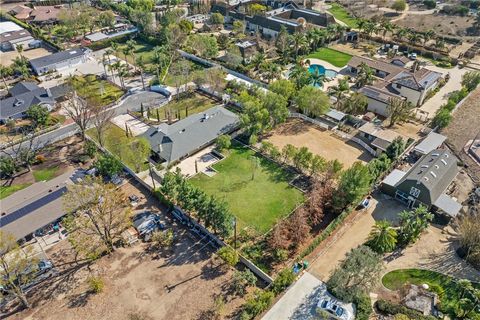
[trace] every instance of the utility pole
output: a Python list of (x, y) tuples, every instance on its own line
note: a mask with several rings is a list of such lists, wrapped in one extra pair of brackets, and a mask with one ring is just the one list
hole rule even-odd
[(237, 250), (237, 219), (234, 215), (234, 249)]

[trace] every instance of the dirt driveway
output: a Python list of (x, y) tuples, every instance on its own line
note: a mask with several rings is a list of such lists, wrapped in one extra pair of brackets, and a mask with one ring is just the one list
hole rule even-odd
[(307, 147), (312, 153), (317, 154), (323, 157), (327, 160), (331, 160), (338, 159), (347, 169), (356, 161), (368, 162), (372, 159), (371, 155), (353, 142), (345, 142), (338, 138), (331, 131), (323, 131), (305, 121), (298, 119), (291, 119), (284, 124), (278, 127), (271, 135), (268, 140), (280, 149), (286, 145), (291, 144), (298, 148), (303, 147)]
[(383, 194), (375, 194), (371, 206), (365, 211), (351, 213), (357, 215), (354, 220), (347, 224), (342, 226), (340, 230), (327, 246), (327, 247), (318, 254), (312, 261), (308, 271), (323, 281), (327, 281), (331, 273), (335, 268), (345, 257), (346, 253), (364, 243), (367, 239), (372, 227), (376, 221), (383, 220), (387, 220), (393, 223), (398, 223), (398, 214), (406, 208), (398, 202)]
[[(11, 319), (47, 319), (51, 320), (116, 319), (121, 320), (142, 319), (146, 320), (169, 319), (209, 319), (209, 311), (214, 309), (214, 299), (220, 295), (226, 299), (225, 309), (228, 316), (236, 312), (242, 300), (228, 295), (231, 281), (232, 270), (224, 267), (217, 258), (213, 258), (211, 248), (200, 239), (193, 237), (190, 231), (173, 223), (156, 201), (143, 190), (132, 184), (121, 186), (125, 193), (140, 196), (141, 200), (135, 211), (150, 210), (160, 211), (161, 217), (168, 227), (174, 230), (175, 238), (173, 248), (158, 252), (150, 251), (148, 244), (138, 242), (129, 247), (121, 248), (109, 256), (103, 257), (91, 265), (89, 271), (85, 264), (75, 264), (68, 241), (62, 241), (47, 253), (59, 270), (59, 274), (41, 285), (30, 299), (33, 305), (32, 309), (11, 315)], [(100, 276), (106, 285), (101, 293), (95, 294), (89, 292), (86, 280), (91, 275)]]

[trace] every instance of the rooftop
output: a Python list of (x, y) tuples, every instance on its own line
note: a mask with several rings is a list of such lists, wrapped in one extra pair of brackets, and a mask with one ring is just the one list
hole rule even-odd
[(19, 39), (27, 37), (31, 37), (30, 33), (26, 30), (23, 29), (14, 31), (10, 32), (5, 32), (1, 34), (0, 35), (0, 42), (12, 41), (18, 39)]
[(375, 124), (371, 122), (367, 122), (367, 123), (360, 127), (359, 131), (366, 133), (374, 137), (382, 139), (391, 142), (397, 137), (401, 137), (405, 140), (407, 139), (402, 135), (398, 133), (391, 130), (387, 129), (380, 125), (375, 125)]
[(383, 61), (360, 56), (353, 56), (351, 60), (348, 62), (348, 66), (352, 67), (357, 68), (363, 63), (364, 63), (371, 68), (382, 71), (387, 73), (387, 78), (390, 78), (398, 74), (403, 71), (408, 71), (404, 68), (396, 65)]
[(3, 21), (5, 22), (0, 22), (0, 34), (2, 34), (6, 32), (11, 32), (25, 29), (16, 24), (10, 21)]
[(378, 81), (379, 84), (373, 85), (375, 86), (369, 85), (367, 85), (358, 90), (367, 97), (384, 103), (388, 103), (390, 99), (400, 99), (404, 100), (405, 98), (396, 93), (391, 91), (386, 88), (388, 87), (380, 87), (384, 84), (387, 84), (383, 81)]
[(446, 139), (446, 137), (440, 134), (436, 133), (432, 131), (428, 134), (426, 138), (424, 138), (416, 147), (415, 145), (414, 151), (415, 151), (421, 154), (427, 154), (436, 149), (440, 147)]
[(33, 68), (38, 69), (71, 59), (82, 56), (90, 49), (81, 47), (82, 48), (75, 48), (63, 51), (58, 52), (53, 54), (38, 58), (30, 60), (30, 64), (31, 64)]

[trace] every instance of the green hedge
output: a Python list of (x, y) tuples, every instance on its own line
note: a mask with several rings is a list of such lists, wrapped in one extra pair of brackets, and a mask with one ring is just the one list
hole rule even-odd
[(390, 315), (403, 314), (411, 319), (422, 320), (436, 320), (436, 318), (432, 316), (425, 316), (419, 312), (398, 304), (396, 304), (386, 300), (378, 300), (375, 304), (377, 310), (384, 314)]
[(131, 36), (131, 34), (126, 34), (122, 35), (104, 40), (102, 40), (95, 42), (94, 42), (87, 46), (94, 51), (106, 48), (110, 46), (112, 42), (116, 42), (121, 43), (126, 42)]

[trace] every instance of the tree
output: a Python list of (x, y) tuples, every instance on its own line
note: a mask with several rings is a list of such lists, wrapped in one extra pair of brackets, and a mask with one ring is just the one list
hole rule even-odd
[(282, 25), (278, 34), (276, 38), (275, 45), (278, 53), (282, 59), (282, 61), (286, 63), (288, 59), (289, 55), (289, 45), (290, 47), (289, 40), (289, 34), (285, 26), (283, 25)]
[(394, 126), (398, 122), (403, 122), (410, 118), (412, 112), (413, 106), (407, 100), (403, 100), (398, 98), (390, 98), (388, 103), (387, 110), (388, 116), (390, 117), (390, 121), (389, 125), (390, 127)]
[(397, 241), (397, 233), (395, 229), (391, 225), (387, 220), (383, 220), (381, 221), (377, 221), (373, 227), (370, 233), (367, 244), (371, 249), (380, 254), (382, 254), (393, 251), (395, 249)]
[(447, 127), (450, 122), (452, 118), (452, 116), (450, 112), (447, 108), (441, 108), (435, 115), (433, 119), (432, 120), (432, 125), (434, 128), (437, 127), (441, 129)]
[(233, 23), (233, 31), (237, 37), (243, 34), (245, 30), (245, 25), (242, 21), (238, 20), (235, 20)]
[(9, 89), (8, 86), (7, 81), (6, 83), (6, 78), (12, 75), (13, 75), (13, 71), (11, 67), (6, 66), (2, 65), (0, 65), (0, 77), (1, 77), (4, 84), (4, 88), (7, 90)]
[(334, 296), (347, 302), (352, 302), (358, 296), (369, 293), (377, 284), (382, 270), (382, 260), (380, 256), (367, 246), (360, 246), (347, 253), (345, 260), (335, 269), (327, 283), (328, 289)]
[(78, 253), (82, 253), (91, 258), (96, 257), (103, 252), (109, 253), (115, 250), (114, 243), (121, 239), (121, 234), (130, 224), (131, 209), (127, 197), (112, 184), (106, 184), (99, 178), (87, 178), (76, 184), (68, 185), (68, 191), (64, 194), (63, 198), (65, 210), (68, 214), (64, 222), (64, 224), (69, 233), (69, 240)]
[(210, 17), (210, 22), (211, 24), (216, 26), (223, 25), (224, 21), (224, 18), (222, 14), (217, 12), (213, 13), (212, 13)]
[(154, 247), (159, 248), (171, 247), (173, 243), (174, 239), (174, 234), (172, 229), (169, 229), (165, 231), (157, 231), (153, 232), (151, 239), (152, 243), (153, 243)]
[(385, 172), (390, 168), (391, 162), (390, 158), (384, 153), (383, 152), (380, 156), (370, 161), (367, 166), (373, 182), (377, 181), (378, 178)]
[(93, 141), (89, 140), (87, 140), (84, 145), (83, 148), (84, 152), (91, 158), (95, 158), (94, 157), (97, 151), (97, 147), (95, 143)]
[(218, 45), (215, 37), (213, 37), (206, 35), (198, 34), (194, 34), (189, 36), (185, 45), (187, 50), (192, 53), (196, 54), (202, 57), (207, 59), (216, 57), (218, 53)]
[(367, 193), (370, 187), (371, 177), (367, 166), (365, 166), (360, 162), (355, 162), (351, 167), (343, 172), (340, 178), (339, 185), (337, 191), (334, 196), (334, 206), (340, 210), (344, 208), (350, 204), (354, 203)]
[(243, 270), (245, 271), (235, 271), (232, 282), (232, 287), (235, 294), (243, 296), (246, 292), (246, 288), (255, 286), (257, 279), (253, 273), (248, 269)]
[(220, 135), (217, 139), (216, 141), (216, 145), (219, 150), (221, 151), (225, 149), (229, 149), (231, 145), (231, 139), (230, 135)]
[(270, 91), (271, 91), (281, 96), (287, 100), (288, 102), (295, 95), (296, 91), (295, 85), (289, 80), (285, 79), (280, 79), (270, 83), (268, 87)]
[(309, 168), (311, 177), (312, 176), (314, 176), (324, 171), (326, 168), (327, 163), (325, 159), (319, 155), (313, 155), (312, 159), (311, 157)]
[(10, 178), (13, 176), (17, 169), (15, 162), (12, 157), (5, 156), (1, 156), (0, 159), (0, 176), (2, 179), (5, 178)]
[(190, 34), (194, 27), (194, 23), (188, 20), (184, 19), (182, 19), (178, 24), (180, 28), (186, 35)]
[(343, 109), (344, 103), (344, 98), (345, 94), (349, 92), (350, 88), (348, 82), (348, 78), (343, 78), (338, 81), (338, 85), (335, 85), (328, 88), (328, 92), (336, 98), (336, 102), (335, 104), (336, 108), (341, 109)]
[(362, 62), (359, 67), (355, 81), (355, 85), (356, 85), (358, 89), (366, 85), (372, 84), (374, 80), (374, 71), (366, 64)]
[(368, 100), (367, 97), (363, 94), (359, 92), (354, 92), (347, 98), (340, 109), (345, 112), (349, 114), (357, 115), (359, 114), (363, 114), (367, 108), (368, 104)]
[(29, 107), (26, 112), (27, 117), (32, 121), (32, 124), (34, 128), (40, 127), (38, 128), (40, 128), (45, 126), (48, 122), (50, 115), (48, 109), (45, 107), (37, 104)]
[(140, 10), (146, 12), (151, 12), (155, 4), (156, 3), (152, 0), (128, 0), (126, 3), (127, 5), (133, 9), (138, 10)]
[(480, 83), (480, 71), (470, 71), (465, 73), (462, 77), (462, 86), (466, 87), (469, 92), (474, 90)]
[(98, 141), (101, 146), (104, 146), (104, 134), (106, 130), (110, 124), (110, 120), (114, 117), (115, 113), (115, 109), (111, 108), (106, 110), (103, 106), (92, 106), (92, 116), (96, 134)]
[(288, 163), (292, 162), (294, 158), (297, 151), (297, 150), (294, 145), (288, 144), (283, 147), (282, 152), (283, 161), (284, 163)]
[(115, 157), (111, 155), (103, 155), (99, 157), (99, 158), (95, 163), (95, 167), (96, 167), (100, 175), (104, 177), (111, 177), (117, 174), (118, 174), (122, 171), (123, 167), (122, 163)]
[(288, 220), (289, 234), (289, 238), (294, 248), (296, 248), (306, 241), (308, 239), (309, 233), (311, 229), (310, 225), (308, 223), (308, 213), (304, 207), (301, 207), (296, 210)]
[(428, 223), (433, 220), (433, 214), (431, 214), (425, 206), (420, 206), (410, 211), (403, 210), (399, 215), (400, 219), (399, 242), (403, 245), (407, 245), (410, 243), (415, 242), (423, 231), (428, 227)]
[(290, 70), (289, 78), (293, 80), (295, 84), (297, 91), (305, 86), (309, 85), (310, 81), (310, 74), (306, 68), (303, 65), (297, 64), (292, 68)]
[(476, 214), (466, 214), (458, 217), (455, 224), (455, 228), (457, 232), (457, 236), (459, 240), (461, 247), (465, 253), (465, 259), (471, 263), (475, 266), (480, 267), (480, 233), (477, 231), (480, 230), (480, 215)]
[(301, 112), (307, 115), (317, 117), (325, 113), (329, 110), (330, 106), (330, 101), (328, 97), (324, 92), (317, 88), (310, 86), (305, 86), (299, 91), (295, 99), (297, 105)]
[(92, 117), (93, 111), (86, 101), (78, 96), (74, 90), (73, 93), (69, 94), (66, 103), (62, 105), (62, 108), (66, 113), (75, 123), (79, 128), (82, 139), (85, 140), (85, 133), (88, 127)]
[(237, 252), (232, 248), (228, 246), (224, 246), (217, 251), (217, 255), (229, 265), (233, 267), (239, 262), (239, 257)]
[(115, 17), (114, 13), (110, 10), (106, 10), (108, 11), (103, 11), (99, 13), (98, 20), (100, 26), (109, 28), (113, 28), (113, 27), (115, 24)]
[(1, 230), (0, 231), (0, 287), (8, 293), (19, 299), (22, 304), (25, 308), (29, 308), (30, 305), (24, 290), (25, 286), (32, 282), (35, 278), (37, 269), (38, 269), (37, 260), (31, 246), (27, 246), (25, 249), (21, 249), (17, 243), (14, 235)]
[(288, 117), (289, 113), (287, 106), (288, 102), (284, 97), (276, 93), (268, 91), (260, 97), (263, 102), (263, 107), (267, 109), (270, 115), (271, 121), (271, 127), (274, 127), (279, 124), (285, 122)]
[(307, 147), (301, 147), (296, 153), (293, 159), (293, 163), (296, 168), (301, 172), (304, 172), (308, 170), (311, 162), (313, 158), (313, 154), (311, 153)]
[(141, 171), (143, 166), (147, 160), (151, 153), (151, 148), (150, 144), (146, 138), (142, 137), (136, 139), (130, 143), (130, 148), (128, 148), (130, 156), (130, 159), (134, 166), (134, 169), (137, 173)]
[(388, 147), (387, 147), (385, 152), (389, 159), (393, 161), (397, 159), (402, 154), (405, 149), (406, 145), (402, 138), (403, 137), (396, 137)]
[(400, 11), (404, 11), (406, 8), (406, 1), (404, 0), (394, 0), (396, 1), (392, 4), (391, 8), (397, 12), (398, 13)]

